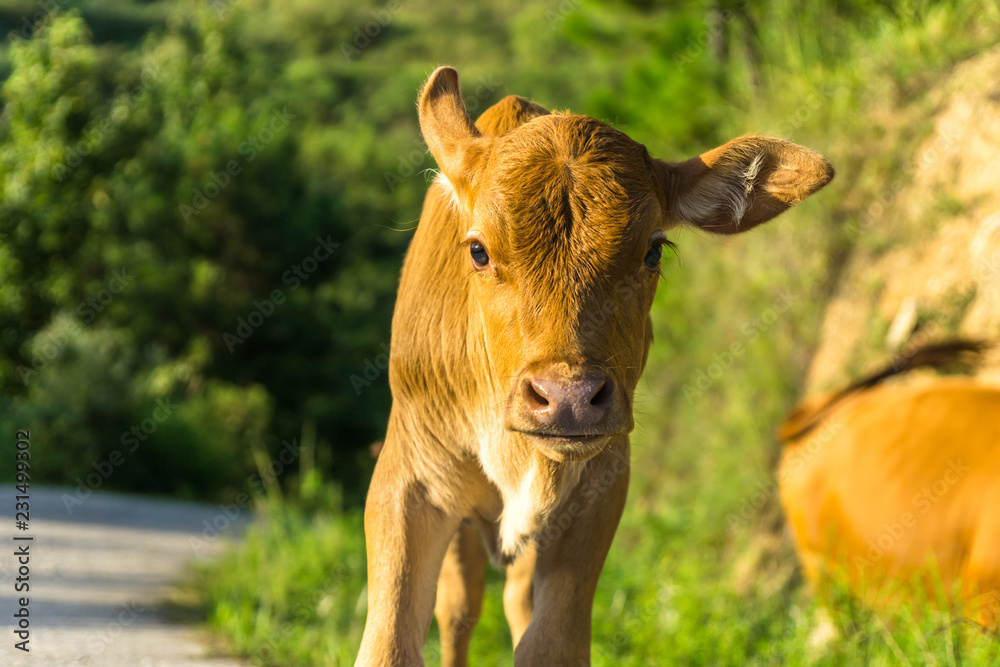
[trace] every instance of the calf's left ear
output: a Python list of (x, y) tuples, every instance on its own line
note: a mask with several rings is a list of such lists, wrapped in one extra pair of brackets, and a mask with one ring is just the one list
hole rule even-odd
[(769, 137), (751, 135), (735, 139), (715, 149), (683, 162), (654, 161), (655, 178), (666, 206), (665, 213), (668, 226), (686, 222), (716, 234), (732, 234), (745, 231), (771, 219), (825, 186), (834, 176), (833, 166), (822, 156), (794, 143)]

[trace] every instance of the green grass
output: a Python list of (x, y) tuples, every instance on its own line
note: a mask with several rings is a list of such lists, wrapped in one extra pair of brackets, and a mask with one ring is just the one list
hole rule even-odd
[[(690, 232), (670, 235), (680, 246), (679, 260), (667, 265), (653, 311), (656, 342), (638, 392), (633, 481), (628, 506), (599, 585), (594, 616), (594, 665), (800, 665), (991, 665), (1000, 661), (1000, 641), (928, 605), (877, 616), (842, 594), (832, 604), (840, 635), (817, 649), (810, 640), (821, 611), (794, 569), (794, 556), (781, 535), (772, 474), (779, 451), (772, 434), (776, 422), (798, 398), (823, 312), (841, 267), (854, 247), (875, 248), (887, 242), (864, 218), (872, 202), (902, 179), (919, 143), (929, 135), (933, 110), (922, 96), (960, 60), (997, 43), (1000, 15), (991, 3), (957, 0), (947, 3), (910, 3), (893, 15), (872, 8), (868, 20), (851, 23), (814, 4), (778, 2), (758, 11), (759, 71), (753, 72), (737, 57), (713, 84), (725, 90), (725, 103), (689, 111), (704, 117), (680, 124), (668, 116), (688, 89), (669, 49), (656, 47), (658, 24), (634, 9), (576, 5), (557, 37), (579, 45), (593, 23), (607, 28), (593, 48), (624, 39), (621, 30), (642, 26), (611, 85), (601, 89), (598, 73), (588, 111), (623, 123), (627, 132), (662, 156), (687, 144), (665, 129), (732, 136), (751, 131), (775, 133), (824, 152), (838, 168), (838, 178), (819, 195), (766, 228), (737, 240), (710, 238)], [(365, 608), (364, 552), (359, 509), (304, 512), (292, 504), (271, 508), (241, 547), (198, 576), (211, 610), (210, 623), (239, 651), (271, 664), (351, 665), (360, 640)], [(488, 578), (486, 603), (472, 646), (473, 665), (510, 665), (513, 657), (501, 605), (502, 578), (496, 571)], [(438, 652), (434, 628), (424, 654), (432, 665)], [(741, 355), (724, 356), (735, 342), (744, 346)], [(740, 45), (740, 28), (733, 25), (734, 49)], [(408, 32), (404, 40), (410, 47), (418, 37)]]
[(277, 510), (267, 528), (253, 531), (244, 549), (229, 558), (225, 567), (232, 577), (206, 576), (206, 593), (217, 602), (212, 610), (211, 623), (225, 629), (235, 648), (260, 662), (271, 664), (352, 664), (364, 625), (365, 558), (362, 521), (357, 513), (308, 519), (290, 510)]
[[(787, 580), (771, 591), (762, 586), (739, 594), (726, 577), (719, 578), (718, 557), (702, 549), (685, 548), (684, 523), (642, 519), (633, 513), (626, 520), (605, 567), (595, 604), (593, 662), (596, 666), (695, 665), (900, 665), (994, 665), (1000, 658), (1000, 637), (990, 636), (956, 612), (948, 615), (929, 605), (877, 615), (841, 593), (835, 600), (833, 622), (840, 636), (817, 646), (812, 636), (824, 613), (796, 579)], [(273, 500), (261, 506), (267, 518), (252, 529), (242, 547), (197, 573), (191, 585), (211, 602), (210, 623), (227, 637), (231, 649), (262, 665), (352, 665), (362, 635), (365, 611), (365, 559), (360, 511), (306, 513)], [(484, 608), (472, 642), (471, 665), (511, 665), (513, 656), (502, 608), (502, 574), (492, 569), (488, 577)], [(439, 643), (434, 626), (424, 651), (428, 665), (439, 664)]]

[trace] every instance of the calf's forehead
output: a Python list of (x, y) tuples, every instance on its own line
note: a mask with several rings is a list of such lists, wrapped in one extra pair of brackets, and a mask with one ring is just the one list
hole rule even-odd
[(498, 138), (491, 152), (477, 208), (477, 221), (512, 264), (525, 264), (527, 270), (538, 269), (545, 263), (575, 264), (574, 258), (586, 257), (586, 263), (608, 269), (622, 260), (622, 254), (634, 254), (634, 246), (657, 226), (660, 219), (659, 204), (652, 187), (652, 177), (647, 149), (616, 129), (586, 116), (551, 115), (540, 117)]

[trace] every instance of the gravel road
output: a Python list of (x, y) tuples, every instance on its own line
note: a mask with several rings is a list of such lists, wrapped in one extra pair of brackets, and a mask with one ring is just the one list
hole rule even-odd
[[(150, 667), (175, 665), (225, 667), (245, 664), (230, 658), (211, 657), (203, 631), (170, 622), (156, 607), (192, 560), (215, 556), (238, 531), (248, 516), (230, 522), (219, 507), (96, 491), (69, 513), (65, 501), (68, 490), (30, 486), (30, 529), (25, 533), (14, 529), (14, 487), (0, 484), (0, 512), (4, 547), (0, 556), (0, 613), (3, 627), (0, 665), (52, 666)], [(30, 654), (15, 649), (17, 599), (26, 593), (14, 593), (18, 565), (15, 549), (29, 544), (29, 573)], [(202, 540), (206, 521), (222, 526), (232, 524), (222, 533), (223, 539)], [(32, 542), (13, 541), (15, 535), (33, 535)]]

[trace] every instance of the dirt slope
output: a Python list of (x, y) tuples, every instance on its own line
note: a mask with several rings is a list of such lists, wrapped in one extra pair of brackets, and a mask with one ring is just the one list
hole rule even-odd
[[(925, 342), (955, 335), (1000, 339), (1000, 50), (992, 50), (959, 65), (945, 81), (930, 92), (928, 101), (935, 110), (933, 132), (917, 152), (909, 168), (901, 175), (886, 175), (886, 189), (851, 226), (857, 241), (836, 293), (827, 310), (805, 388), (807, 394), (842, 385), (887, 360)], [(994, 355), (980, 376), (983, 381), (1000, 383), (1000, 356)], [(903, 381), (918, 382), (927, 379), (917, 376)]]

